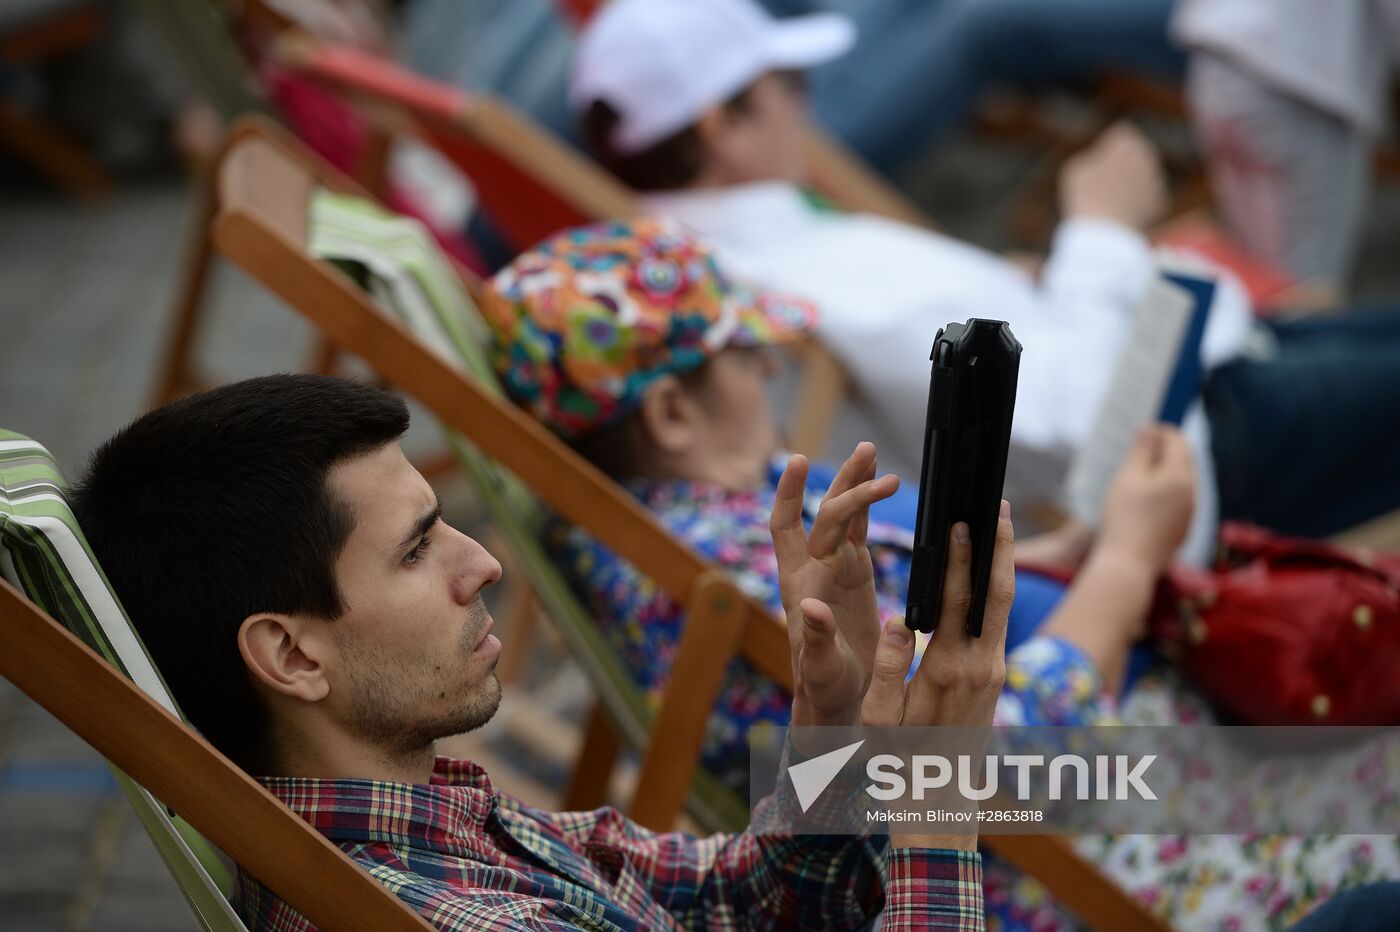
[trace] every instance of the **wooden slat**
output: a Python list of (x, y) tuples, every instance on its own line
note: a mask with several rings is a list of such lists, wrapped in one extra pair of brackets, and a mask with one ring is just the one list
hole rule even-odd
[(73, 50), (90, 42), (97, 37), (104, 23), (103, 12), (97, 3), (88, 3), (53, 15), (43, 16), (26, 25), (0, 36), (0, 58), (13, 67), (28, 65), (52, 56)]
[(37, 171), (81, 201), (93, 203), (109, 194), (113, 186), (112, 180), (99, 165), (74, 143), (39, 121), (5, 101), (0, 100), (0, 148), (6, 149), (23, 158)]
[(170, 807), (261, 882), (317, 926), (329, 929), (425, 930), (431, 928), (333, 844), (81, 642), (4, 581), (0, 579), (0, 674), (75, 732), (92, 747)]
[(1170, 932), (1170, 926), (1123, 890), (1097, 867), (1076, 852), (1067, 839), (1055, 836), (1031, 835), (983, 835), (978, 841), (982, 847), (995, 853), (1021, 872), (1038, 880), (1093, 930), (1141, 930), (1145, 932)]
[(651, 737), (645, 749), (636, 790), (627, 814), (640, 825), (658, 831), (669, 830), (687, 798), (699, 761), (696, 751), (703, 746), (706, 726), (716, 702), (726, 669), (745, 625), (744, 596), (725, 572), (711, 567), (694, 584), (687, 599), (684, 626), (661, 707), (653, 724)]
[(561, 798), (561, 807), (567, 811), (592, 810), (605, 804), (615, 767), (622, 748), (620, 739), (601, 703), (595, 703), (587, 721), (582, 744), (582, 750), (576, 761), (569, 782)]
[(804, 152), (807, 164), (807, 182), (814, 189), (844, 209), (873, 214), (928, 229), (937, 228), (932, 219), (899, 191), (865, 165), (841, 143), (816, 126), (809, 126), (804, 140)]
[(812, 459), (820, 459), (825, 456), (835, 412), (848, 390), (848, 378), (844, 369), (834, 355), (814, 338), (801, 347), (801, 367), (797, 398), (788, 431), (788, 445), (793, 452), (801, 453)]

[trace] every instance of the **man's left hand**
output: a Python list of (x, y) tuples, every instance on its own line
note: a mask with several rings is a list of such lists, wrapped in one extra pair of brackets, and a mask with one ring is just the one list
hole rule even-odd
[(881, 631), (871, 557), (866, 546), (869, 506), (892, 495), (900, 485), (897, 477), (889, 475), (876, 479), (876, 446), (867, 442), (859, 444), (838, 472), (820, 506), (809, 537), (801, 520), (808, 461), (801, 455), (792, 456), (778, 485), (770, 525), (777, 557), (781, 595), (787, 621), (795, 682), (793, 725), (849, 725), (859, 722), (861, 704), (870, 682), (876, 644)]

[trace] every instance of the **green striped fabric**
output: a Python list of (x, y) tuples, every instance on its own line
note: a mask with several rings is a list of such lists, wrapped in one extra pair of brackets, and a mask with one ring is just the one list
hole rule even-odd
[[(0, 429), (0, 569), (37, 605), (131, 679), (171, 713), (180, 714), (173, 699), (94, 558), (65, 498), (63, 475), (45, 447), (25, 436)], [(226, 898), (233, 881), (232, 873), (209, 843), (124, 774), (112, 768), (116, 778), (205, 930), (245, 930)]]
[[(321, 190), (313, 194), (310, 212), (310, 251), (340, 267), (405, 324), (427, 348), (497, 395), (504, 392), (483, 348), (490, 332), (457, 276), (424, 227), (415, 220), (391, 213), (368, 200)], [(494, 529), (502, 534), (546, 613), (585, 672), (625, 742), (635, 748), (645, 743), (653, 711), (539, 541), (544, 510), (530, 492), (513, 476), (455, 432), (448, 431), (448, 440), (491, 516)], [(747, 822), (747, 804), (704, 771), (698, 773), (686, 808), (703, 827), (716, 830), (741, 828)]]

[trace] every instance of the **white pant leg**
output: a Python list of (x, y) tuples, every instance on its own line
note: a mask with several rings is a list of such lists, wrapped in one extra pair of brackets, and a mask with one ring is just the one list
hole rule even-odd
[(1306, 281), (1343, 288), (1354, 260), (1370, 182), (1370, 138), (1359, 128), (1295, 98), (1277, 92), (1229, 62), (1205, 52), (1195, 54), (1188, 69), (1187, 90), (1198, 137), (1206, 153), (1215, 194), (1232, 229), (1250, 251)]

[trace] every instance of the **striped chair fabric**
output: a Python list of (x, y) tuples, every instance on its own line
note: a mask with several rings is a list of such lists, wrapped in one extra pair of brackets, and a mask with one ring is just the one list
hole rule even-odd
[[(37, 605), (131, 679), (165, 708), (178, 715), (179, 709), (97, 563), (68, 505), (63, 475), (47, 449), (24, 435), (0, 429), (0, 570)], [(210, 844), (141, 787), (113, 767), (113, 774), (175, 879), (201, 926), (211, 932), (233, 932), (246, 929), (231, 907), (226, 894), (232, 890), (233, 874)]]

